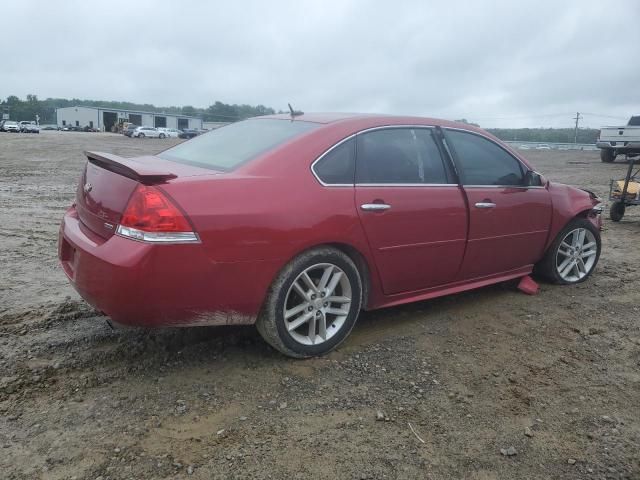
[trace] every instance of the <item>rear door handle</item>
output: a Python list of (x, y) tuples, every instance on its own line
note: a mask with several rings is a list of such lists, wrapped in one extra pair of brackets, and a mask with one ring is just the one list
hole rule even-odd
[(360, 208), (363, 210), (368, 211), (382, 211), (387, 210), (391, 208), (391, 205), (386, 204), (382, 203), (372, 203), (370, 204), (362, 204)]
[(496, 206), (496, 204), (491, 202), (479, 202), (474, 204), (476, 208), (485, 209), (495, 208)]

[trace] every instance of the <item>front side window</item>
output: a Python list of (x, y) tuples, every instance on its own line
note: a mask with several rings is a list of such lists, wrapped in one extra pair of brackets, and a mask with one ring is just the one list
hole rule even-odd
[(208, 168), (225, 171), (233, 169), (242, 163), (278, 146), (295, 137), (318, 127), (318, 124), (312, 122), (271, 119), (252, 119), (231, 124), (198, 136), (189, 141), (175, 146), (159, 154), (160, 158), (182, 163)]
[(314, 171), (320, 180), (326, 184), (353, 184), (355, 171), (355, 140), (352, 138), (340, 144), (325, 154), (313, 167)]
[(390, 128), (368, 132), (358, 135), (357, 154), (357, 165), (356, 182), (361, 184), (449, 184), (444, 163), (431, 129), (423, 128)]
[(523, 169), (519, 161), (494, 142), (476, 134), (460, 131), (446, 130), (446, 140), (453, 148), (463, 184), (470, 185), (524, 186), (525, 182)]

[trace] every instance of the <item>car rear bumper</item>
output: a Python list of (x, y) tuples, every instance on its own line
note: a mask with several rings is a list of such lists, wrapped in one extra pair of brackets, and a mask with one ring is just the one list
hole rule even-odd
[(135, 326), (183, 326), (249, 324), (254, 323), (276, 266), (265, 262), (215, 263), (208, 258), (202, 244), (186, 244), (156, 245), (132, 240), (115, 235), (106, 240), (87, 229), (79, 219), (73, 206), (65, 214), (59, 232), (59, 258), (61, 266), (74, 287), (87, 302), (110, 317), (117, 324)]

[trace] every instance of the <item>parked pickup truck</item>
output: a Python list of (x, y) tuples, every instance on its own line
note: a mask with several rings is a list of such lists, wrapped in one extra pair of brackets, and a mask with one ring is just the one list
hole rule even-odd
[(623, 154), (626, 155), (640, 155), (640, 115), (635, 115), (631, 117), (626, 126), (608, 126), (600, 128), (600, 134), (595, 146), (601, 149), (600, 154), (602, 162), (610, 163), (614, 161), (617, 155)]

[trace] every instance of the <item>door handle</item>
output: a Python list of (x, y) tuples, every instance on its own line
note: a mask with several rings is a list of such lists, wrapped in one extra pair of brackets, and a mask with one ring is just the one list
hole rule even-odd
[(496, 206), (496, 204), (491, 202), (479, 202), (474, 204), (476, 208), (485, 209), (495, 208)]
[(380, 203), (373, 203), (369, 204), (362, 204), (360, 208), (363, 210), (368, 211), (382, 211), (387, 210), (391, 208), (391, 205)]

